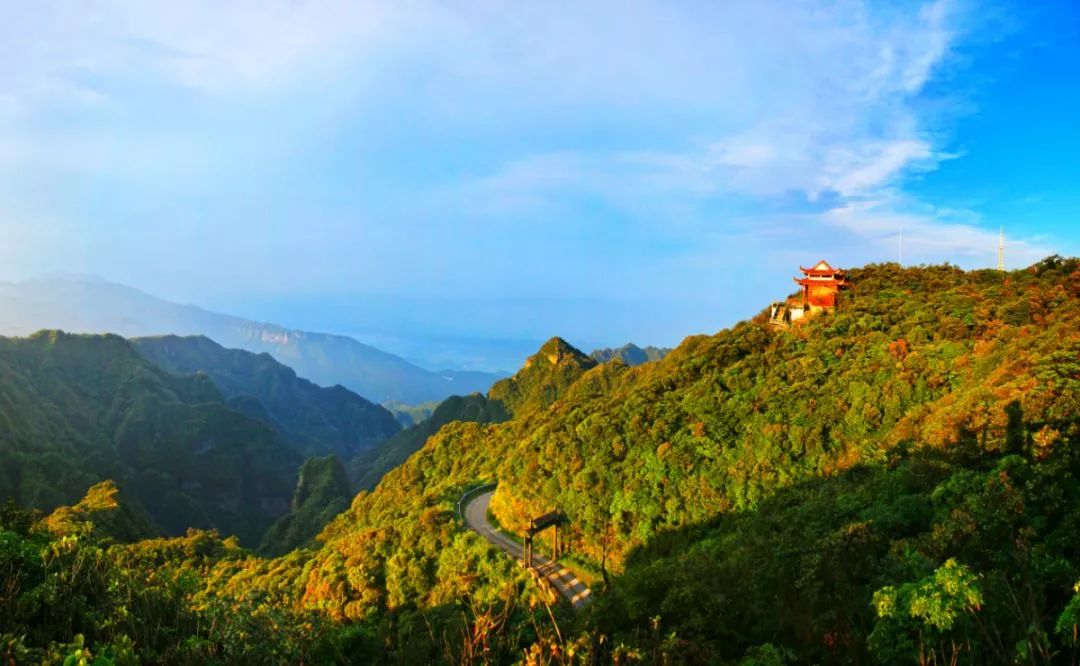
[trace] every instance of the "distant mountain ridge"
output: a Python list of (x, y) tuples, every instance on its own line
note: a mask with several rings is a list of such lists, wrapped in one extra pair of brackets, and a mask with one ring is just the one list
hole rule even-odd
[(433, 372), (346, 336), (302, 331), (213, 312), (191, 305), (176, 304), (150, 295), (133, 288), (92, 277), (61, 274), (14, 283), (0, 283), (0, 335), (25, 336), (44, 328), (83, 333), (112, 333), (129, 338), (165, 335), (205, 335), (224, 347), (268, 353), (300, 375), (323, 387), (341, 384), (373, 402), (395, 401), (411, 404), (443, 399), (451, 395), (487, 391), (500, 376), (492, 373), (451, 371)]
[(237, 349), (226, 349), (205, 336), (170, 336), (131, 339), (132, 346), (145, 358), (173, 374), (188, 375), (203, 372), (211, 379), (233, 408), (268, 422), (293, 445), (297, 452), (306, 457), (334, 454), (346, 460), (385, 441), (402, 429), (390, 411), (365, 399), (341, 386), (321, 387), (301, 377), (266, 353), (259, 354)]
[(598, 362), (603, 363), (617, 359), (630, 366), (634, 366), (660, 360), (673, 350), (669, 348), (661, 348), (653, 346), (639, 347), (632, 342), (618, 348), (605, 348), (595, 350), (588, 355)]

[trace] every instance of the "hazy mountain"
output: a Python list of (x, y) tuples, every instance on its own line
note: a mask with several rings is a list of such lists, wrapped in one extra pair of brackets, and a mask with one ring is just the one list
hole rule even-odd
[(606, 348), (594, 350), (589, 356), (601, 364), (617, 358), (627, 365), (633, 366), (662, 359), (672, 350), (668, 348), (660, 348), (653, 346), (642, 348), (630, 343), (618, 348)]
[(320, 386), (340, 384), (375, 402), (392, 400), (412, 404), (478, 391), (486, 391), (500, 376), (488, 373), (452, 371), (432, 372), (346, 336), (307, 332), (208, 311), (195, 306), (176, 304), (129, 287), (90, 277), (60, 274), (16, 283), (0, 283), (0, 335), (23, 336), (45, 328), (87, 333), (113, 333), (126, 337), (168, 335), (205, 335), (225, 347), (270, 353), (274, 358)]
[(234, 408), (271, 424), (305, 457), (333, 454), (348, 459), (387, 440), (402, 428), (390, 411), (370, 402), (341, 386), (325, 388), (297, 376), (292, 369), (276, 361), (267, 353), (257, 354), (243, 350), (226, 349), (205, 336), (132, 338), (132, 343), (140, 354), (170, 372), (184, 375), (205, 372)]

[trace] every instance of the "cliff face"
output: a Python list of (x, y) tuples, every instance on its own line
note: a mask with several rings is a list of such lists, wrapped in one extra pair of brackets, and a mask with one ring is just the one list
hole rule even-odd
[(308, 459), (301, 468), (288, 513), (274, 523), (263, 538), (260, 551), (270, 554), (281, 554), (308, 544), (332, 518), (348, 508), (352, 494), (344, 466), (336, 456)]

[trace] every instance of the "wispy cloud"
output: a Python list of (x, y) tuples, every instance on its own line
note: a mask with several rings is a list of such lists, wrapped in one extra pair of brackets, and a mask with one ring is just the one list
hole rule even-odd
[[(950, 59), (958, 40), (963, 37), (970, 9), (950, 0), (940, 0), (904, 11), (853, 3), (777, 8), (760, 2), (755, 9), (740, 5), (714, 35), (723, 48), (696, 43), (716, 74), (692, 81), (715, 116), (712, 122), (663, 136), (664, 148), (620, 147), (518, 156), (463, 188), (463, 197), (483, 209), (553, 205), (568, 195), (592, 196), (630, 212), (652, 211), (654, 201), (682, 197), (699, 206), (718, 201), (755, 199), (775, 211), (775, 203), (802, 197), (809, 204), (828, 203), (815, 216), (793, 211), (791, 220), (826, 228), (839, 226), (870, 241), (895, 233), (902, 222), (907, 228), (909, 259), (920, 261), (981, 261), (997, 236), (980, 230), (978, 216), (972, 212), (943, 212), (904, 193), (906, 181), (961, 156), (949, 144), (949, 137), (922, 98), (932, 77), (954, 66)], [(1031, 239), (1014, 241), (1016, 258), (1031, 259), (1048, 250), (1044, 243)], [(763, 15), (783, 19), (761, 21)]]

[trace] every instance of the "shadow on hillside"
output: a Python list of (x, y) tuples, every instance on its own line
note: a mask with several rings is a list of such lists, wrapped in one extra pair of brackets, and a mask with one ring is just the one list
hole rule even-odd
[[(999, 477), (995, 465), (1026, 466), (1030, 458), (981, 450), (978, 435), (966, 432), (959, 443), (948, 450), (895, 450), (883, 465), (855, 467), (832, 477), (811, 479), (780, 489), (752, 509), (661, 533), (628, 554), (623, 573), (614, 578), (596, 615), (601, 631), (637, 641), (674, 641), (686, 661), (737, 660), (753, 647), (771, 643), (798, 663), (863, 663), (871, 661), (866, 641), (874, 626), (873, 593), (884, 586), (923, 578), (948, 557), (958, 556), (981, 572), (988, 570), (1017, 547), (1020, 532), (996, 525), (980, 534), (980, 524), (952, 525), (971, 518), (969, 502)], [(1011, 446), (1023, 447), (1022, 418), (1018, 405), (1010, 405)], [(1061, 474), (1074, 475), (1079, 466), (1068, 459)], [(962, 538), (951, 531), (965, 531)]]

